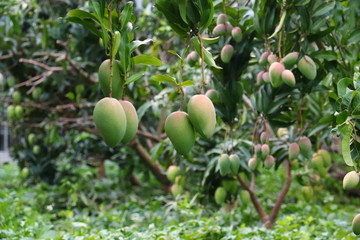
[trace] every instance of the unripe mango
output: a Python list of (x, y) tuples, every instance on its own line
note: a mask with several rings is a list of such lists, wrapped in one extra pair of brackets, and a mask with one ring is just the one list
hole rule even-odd
[(261, 84), (263, 81), (263, 77), (264, 71), (262, 71), (257, 74), (256, 82), (257, 84)]
[(298, 52), (292, 52), (288, 54), (282, 59), (282, 63), (284, 64), (285, 68), (289, 69), (293, 67), (297, 62), (297, 61), (299, 54)]
[(359, 235), (360, 233), (360, 214), (357, 214), (354, 218), (352, 222), (352, 230), (355, 235)]
[(240, 28), (239, 27), (235, 27), (232, 29), (232, 33), (231, 31), (233, 39), (237, 42), (241, 42), (243, 35), (242, 37), (242, 32)]
[(35, 134), (31, 133), (28, 135), (28, 139), (27, 137), (29, 145), (33, 145), (35, 143), (36, 139)]
[(214, 105), (208, 97), (204, 95), (193, 95), (189, 100), (187, 107), (189, 118), (194, 127), (198, 133), (202, 136), (206, 138), (210, 138), (214, 134), (215, 130), (216, 122), (216, 115)]
[(222, 24), (226, 23), (227, 19), (227, 16), (224, 14), (220, 14), (219, 16), (218, 14), (217, 20), (217, 24)]
[(310, 139), (306, 137), (301, 137), (298, 142), (298, 143), (300, 150), (301, 153), (304, 157), (309, 158), (310, 158), (312, 150), (312, 145)]
[(226, 32), (227, 34), (231, 34), (233, 28), (229, 23), (225, 23)]
[(15, 117), (15, 106), (13, 105), (9, 105), (7, 108), (7, 114), (10, 119), (16, 118)]
[(225, 189), (222, 187), (218, 187), (215, 192), (215, 202), (220, 205), (224, 203), (226, 198), (227, 193)]
[(283, 71), (281, 75), (281, 78), (284, 83), (291, 87), (294, 87), (296, 84), (295, 76), (294, 75), (291, 71), (286, 69), (286, 70)]
[(329, 152), (323, 149), (319, 149), (317, 153), (322, 157), (324, 166), (326, 168), (330, 167), (331, 163), (331, 156)]
[(264, 162), (264, 167), (268, 169), (272, 167), (275, 163), (275, 159), (272, 155), (268, 155), (270, 156), (267, 156)]
[(308, 202), (310, 202), (313, 198), (313, 190), (311, 186), (303, 186), (301, 189), (302, 194), (304, 199)]
[(168, 167), (166, 174), (169, 181), (174, 182), (176, 177), (179, 173), (180, 172), (180, 168), (178, 166), (172, 165)]
[(270, 149), (268, 144), (263, 144), (261, 147), (261, 155), (264, 160), (270, 153)]
[(322, 156), (317, 153), (314, 153), (312, 156), (312, 161), (311, 159), (312, 164), (316, 169), (320, 169), (324, 168), (324, 164)]
[(223, 188), (224, 186), (224, 188), (228, 193), (235, 194), (237, 192), (238, 188), (238, 182), (235, 180), (223, 180), (221, 181)]
[(314, 61), (308, 56), (304, 56), (304, 57), (300, 59), (297, 65), (299, 70), (306, 78), (310, 80), (314, 80), (316, 78), (317, 72), (316, 65)]
[(255, 170), (257, 166), (257, 162), (256, 158), (252, 158), (251, 159), (250, 158), (248, 162), (248, 166), (251, 170)]
[(262, 145), (260, 144), (256, 144), (254, 148), (254, 150), (255, 156), (260, 157), (261, 157), (262, 152), (261, 149)]
[(231, 172), (233, 175), (237, 175), (237, 174), (239, 170), (240, 165), (240, 161), (239, 157), (235, 154), (231, 154), (229, 157), (230, 163)]
[(228, 44), (224, 46), (221, 51), (221, 60), (225, 63), (229, 63), (233, 55), (234, 51), (233, 47), (231, 46), (233, 45)]
[(198, 60), (199, 58), (198, 54), (194, 51), (193, 51), (189, 53), (186, 58), (187, 61), (190, 66), (194, 66)]
[(262, 132), (260, 136), (260, 141), (263, 145), (264, 144), (266, 143), (268, 138), (268, 134), (266, 132)]
[(126, 116), (125, 112), (121, 104), (118, 100), (114, 98), (110, 98), (106, 97), (97, 102), (94, 109), (93, 116), (96, 127), (99, 131), (104, 140), (108, 146), (113, 147), (120, 143), (125, 135), (127, 127), (127, 123)]
[(273, 54), (269, 54), (269, 56), (267, 57), (267, 61), (270, 65), (271, 64), (275, 62), (277, 62), (278, 58), (277, 56)]
[(228, 174), (231, 173), (231, 162), (229, 157), (228, 154), (221, 154), (218, 160), (219, 170), (220, 168), (220, 173), (223, 177), (224, 176)]
[(194, 128), (190, 121), (189, 117), (187, 113), (181, 111), (177, 111), (170, 114), (167, 118), (165, 122), (165, 131), (177, 152), (182, 155), (188, 154), (192, 148), (195, 142), (195, 133)]
[(125, 113), (126, 119), (126, 130), (122, 140), (120, 141), (125, 144), (126, 143), (130, 142), (135, 136), (138, 128), (138, 116), (135, 108), (131, 102), (121, 100), (119, 101), (122, 106)]
[(218, 91), (214, 89), (209, 89), (205, 94), (214, 104), (218, 104), (221, 103), (221, 97)]
[[(124, 80), (122, 76), (121, 75), (121, 70), (119, 61), (113, 61), (112, 68), (112, 97), (117, 99), (121, 98), (123, 91)], [(111, 76), (110, 65), (110, 59), (106, 59), (108, 60), (103, 61), (99, 68), (98, 75), (99, 73), (99, 80), (102, 91), (105, 96), (108, 97), (110, 93), (110, 80)]]
[(281, 79), (282, 73), (285, 69), (283, 65), (281, 63), (277, 62), (273, 62), (270, 66), (269, 71), (270, 80), (271, 84), (274, 88), (276, 88), (280, 86), (282, 82), (282, 77)]
[(251, 198), (249, 192), (245, 190), (241, 190), (240, 195), (240, 199), (243, 205), (245, 206), (249, 204), (251, 200)]
[(178, 196), (178, 195), (182, 194), (183, 191), (183, 187), (182, 186), (177, 184), (173, 184), (171, 187), (171, 189), (170, 189), (172, 194), (173, 194), (174, 197)]
[(15, 117), (18, 119), (22, 118), (23, 114), (23, 107), (19, 105), (18, 104), (15, 108)]
[(21, 93), (19, 91), (15, 91), (12, 95), (12, 98), (15, 103), (20, 103), (21, 99)]
[(34, 146), (33, 147), (33, 152), (36, 156), (37, 155), (39, 154), (41, 149), (40, 150), (40, 146), (36, 145)]
[(270, 54), (270, 52), (265, 52), (260, 56), (259, 63), (261, 65), (266, 65), (268, 63), (267, 59)]
[(351, 171), (346, 174), (343, 179), (343, 186), (344, 190), (348, 190), (355, 189), (359, 183), (360, 177), (359, 179), (359, 174), (355, 171)]
[(225, 24), (219, 24), (215, 26), (213, 30), (213, 33), (214, 37), (225, 35), (225, 34), (227, 31)]
[(270, 77), (269, 72), (264, 72), (264, 74), (262, 76), (264, 82), (266, 83), (270, 83)]
[(35, 88), (32, 93), (32, 98), (35, 100), (39, 99), (42, 93), (42, 88), (38, 88), (40, 87), (36, 88)]
[(287, 137), (288, 135), (288, 129), (286, 128), (278, 128), (277, 133), (277, 134), (280, 138), (283, 137)]
[(293, 159), (297, 158), (300, 152), (299, 145), (296, 143), (292, 143), (289, 145), (288, 154), (289, 160), (293, 160)]

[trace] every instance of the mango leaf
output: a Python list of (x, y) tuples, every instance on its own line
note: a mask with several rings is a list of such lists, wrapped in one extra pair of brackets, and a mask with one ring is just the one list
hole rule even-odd
[(159, 75), (154, 75), (150, 78), (153, 80), (160, 82), (166, 82), (171, 83), (176, 85), (177, 83), (176, 79), (173, 77), (166, 74), (163, 74)]
[(130, 21), (133, 10), (133, 2), (130, 1), (126, 3), (125, 7), (121, 13), (120, 18), (121, 26), (121, 30), (124, 30), (128, 22)]
[(342, 78), (342, 79), (338, 81), (337, 86), (337, 92), (339, 97), (341, 98), (350, 90), (347, 86), (352, 83), (352, 79), (348, 78)]
[(318, 51), (313, 53), (311, 56), (318, 59), (324, 59), (328, 61), (333, 61), (337, 60), (337, 56), (336, 52), (329, 50), (325, 50), (321, 51)]
[[(223, 69), (217, 65), (216, 64), (211, 53), (203, 47), (204, 55), (204, 59), (205, 63), (206, 63), (210, 66), (219, 69)], [(195, 37), (193, 41), (194, 47), (196, 51), (200, 57), (200, 58), (202, 57), (200, 45), (199, 40), (196, 38)]]
[(132, 58), (133, 59), (135, 64), (143, 64), (150, 65), (159, 66), (163, 65), (163, 62), (159, 59), (153, 56), (149, 55), (140, 55)]
[(82, 19), (91, 19), (95, 21), (95, 22), (100, 24), (100, 22), (94, 14), (87, 12), (83, 10), (77, 9), (72, 9), (74, 10), (70, 10), (67, 14), (68, 17), (76, 17)]
[(353, 31), (350, 35), (347, 41), (349, 43), (355, 43), (360, 41), (360, 29), (356, 29), (358, 30)]
[(332, 11), (330, 10), (333, 10), (335, 5), (335, 1), (331, 1), (333, 2), (326, 2), (322, 4), (314, 11), (312, 16), (315, 17), (320, 16), (326, 14), (330, 14), (328, 13)]
[(186, 11), (187, 12), (186, 8), (187, 4), (187, 0), (178, 0), (179, 8), (180, 15), (182, 19), (185, 23), (189, 23), (187, 21)]
[(353, 127), (348, 123), (347, 123), (340, 127), (339, 126), (339, 131), (344, 135), (342, 139), (341, 144), (342, 152), (345, 163), (349, 166), (354, 166), (353, 160), (352, 160), (350, 148), (351, 142), (350, 143), (351, 139), (353, 130)]
[(202, 40), (204, 44), (210, 44), (217, 43), (219, 41), (220, 37), (218, 36), (219, 37), (210, 38), (206, 38), (202, 37)]
[(176, 56), (180, 59), (183, 60), (182, 58), (176, 51), (172, 50), (168, 50), (168, 52)]
[(195, 84), (195, 82), (191, 80), (187, 80), (183, 82), (179, 84), (179, 85), (183, 87), (187, 86), (191, 86)]
[(127, 69), (129, 65), (130, 55), (130, 44), (128, 38), (128, 34), (125, 32), (124, 32), (121, 37), (120, 50), (119, 49), (120, 61), (123, 72), (127, 73)]
[(148, 108), (152, 106), (153, 102), (152, 101), (148, 101), (138, 108), (137, 112), (139, 123), (141, 120), (141, 119), (145, 113), (148, 109)]
[(67, 20), (67, 21), (83, 25), (85, 28), (89, 30), (94, 34), (100, 38), (102, 37), (102, 35), (99, 30), (95, 27), (94, 23), (93, 23), (89, 21), (85, 21), (77, 17), (66, 17), (65, 20)]
[(279, 33), (283, 26), (285, 18), (286, 18), (287, 11), (285, 10), (282, 15), (279, 23), (276, 27), (274, 33), (269, 37), (267, 38), (270, 39), (277, 35)]
[(97, 17), (98, 20), (102, 23), (104, 18), (105, 12), (105, 1), (90, 0), (89, 2), (89, 6), (92, 11), (94, 12)]
[(138, 80), (145, 75), (142, 73), (138, 73), (136, 74), (135, 74), (128, 78), (127, 79), (125, 83), (125, 85), (129, 84)]

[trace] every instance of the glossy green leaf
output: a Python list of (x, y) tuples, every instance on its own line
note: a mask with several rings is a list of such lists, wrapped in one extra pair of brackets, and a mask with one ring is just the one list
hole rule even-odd
[(185, 87), (186, 86), (191, 86), (195, 84), (195, 82), (191, 80), (187, 80), (183, 82), (178, 85)]
[(144, 74), (142, 73), (138, 73), (133, 75), (129, 77), (128, 77), (125, 83), (126, 85), (136, 81), (140, 79), (140, 78), (144, 76)]
[[(212, 67), (219, 69), (223, 69), (217, 65), (214, 60), (212, 55), (208, 50), (203, 47), (204, 57), (204, 59), (205, 63)], [(201, 59), (202, 55), (199, 40), (196, 38), (195, 37), (193, 41), (194, 47), (196, 51), (200, 57)]]
[(160, 75), (154, 75), (150, 78), (153, 80), (160, 82), (166, 82), (174, 84), (177, 84), (177, 82), (175, 78), (166, 74), (162, 74)]
[(352, 79), (348, 78), (344, 78), (340, 80), (339, 81), (337, 84), (337, 91), (338, 95), (340, 98), (344, 96), (344, 95), (350, 90), (346, 87), (352, 83)]
[(83, 10), (77, 9), (72, 9), (74, 10), (70, 10), (67, 14), (68, 17), (76, 17), (82, 19), (91, 19), (98, 23), (100, 23), (100, 22), (97, 18), (96, 16), (91, 13), (87, 12)]
[(133, 3), (134, 2), (130, 1), (126, 3), (125, 7), (121, 13), (120, 18), (121, 26), (121, 30), (124, 30), (128, 22), (130, 21), (133, 10)]
[(99, 30), (95, 27), (94, 23), (89, 21), (85, 21), (77, 17), (66, 17), (65, 20), (67, 20), (67, 21), (83, 25), (85, 28), (89, 30), (94, 34), (100, 38), (102, 37), (102, 35)]
[(349, 166), (354, 166), (353, 160), (352, 160), (350, 148), (353, 129), (353, 127), (348, 123), (347, 123), (340, 127), (339, 128), (339, 129), (343, 134), (344, 135), (341, 142), (341, 147), (343, 156), (345, 163)]
[(133, 59), (135, 64), (143, 64), (150, 65), (159, 66), (163, 65), (163, 62), (159, 59), (153, 56), (149, 55), (140, 55), (132, 58)]

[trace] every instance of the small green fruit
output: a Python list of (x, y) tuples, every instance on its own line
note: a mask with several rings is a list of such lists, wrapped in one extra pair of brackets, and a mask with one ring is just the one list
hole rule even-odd
[(282, 82), (282, 77), (281, 79), (282, 73), (285, 69), (283, 65), (281, 63), (277, 62), (273, 62), (270, 66), (269, 71), (270, 80), (271, 84), (274, 88), (276, 88), (280, 86)]
[(238, 27), (234, 27), (232, 30), (232, 35), (233, 39), (237, 42), (241, 42), (243, 35), (242, 37), (242, 32), (240, 28)]
[(222, 24), (226, 23), (227, 19), (227, 16), (224, 14), (220, 14), (219, 16), (218, 14), (217, 20), (217, 24)]
[(227, 34), (231, 34), (233, 28), (229, 23), (225, 23), (226, 32)]
[(198, 60), (199, 58), (198, 54), (194, 51), (193, 51), (189, 53), (186, 58), (187, 61), (190, 66), (194, 66)]
[(228, 44), (224, 46), (221, 51), (221, 60), (225, 63), (229, 63), (232, 57), (234, 52), (234, 47), (233, 49), (232, 45)]
[(177, 152), (182, 155), (187, 155), (191, 150), (195, 142), (195, 133), (194, 128), (190, 121), (189, 117), (187, 113), (181, 111), (177, 111), (170, 114), (167, 118), (165, 122), (165, 131)]
[(350, 171), (352, 172), (348, 172), (344, 177), (343, 182), (343, 186), (344, 190), (348, 190), (355, 189), (359, 183), (360, 177), (359, 179), (359, 174), (355, 171)]
[(40, 146), (36, 145), (34, 145), (33, 148), (33, 152), (36, 156), (37, 155), (39, 154), (41, 149), (40, 150)]
[(177, 177), (180, 171), (180, 168), (178, 166), (172, 165), (168, 167), (167, 172), (166, 174), (169, 181), (174, 182), (176, 177)]
[(262, 78), (265, 83), (270, 83), (270, 77), (269, 72), (264, 72), (262, 76)]
[(271, 155), (270, 155), (268, 156), (267, 156), (264, 162), (264, 167), (268, 169), (270, 169), (273, 165), (274, 167), (275, 162), (275, 158)]
[(126, 127), (125, 134), (121, 142), (125, 144), (126, 143), (130, 142), (135, 136), (137, 132), (138, 126), (138, 117), (137, 112), (135, 108), (131, 102), (121, 100), (119, 101), (122, 106), (125, 113), (126, 119)]
[(246, 206), (251, 202), (251, 198), (249, 192), (245, 190), (241, 190), (240, 193), (240, 199), (243, 205)]
[(21, 93), (19, 91), (15, 91), (12, 95), (12, 98), (15, 103), (20, 103), (21, 99)]
[(298, 157), (298, 156), (300, 152), (299, 145), (296, 143), (292, 143), (289, 145), (288, 154), (289, 160), (293, 160)]
[(268, 63), (271, 64), (275, 62), (277, 62), (278, 59), (276, 55), (272, 54), (269, 54), (269, 56), (267, 58)]
[(357, 214), (354, 218), (352, 222), (352, 230), (355, 235), (359, 235), (360, 233), (360, 214)]
[(312, 145), (310, 139), (306, 137), (301, 137), (298, 142), (298, 143), (300, 150), (301, 153), (304, 157), (309, 158), (310, 158), (312, 151)]
[(265, 65), (268, 63), (267, 59), (270, 54), (270, 52), (265, 52), (260, 56), (259, 63), (259, 64), (264, 66)]
[(261, 147), (261, 155), (264, 160), (270, 153), (270, 149), (268, 144), (263, 144)]
[(240, 161), (239, 157), (235, 154), (231, 154), (229, 157), (231, 165), (230, 168), (231, 168), (231, 172), (233, 175), (237, 175), (238, 172), (240, 167)]
[(283, 71), (281, 75), (281, 78), (284, 83), (291, 87), (294, 87), (296, 84), (295, 76), (294, 75), (291, 71), (286, 69), (286, 70)]
[(284, 64), (285, 68), (290, 69), (296, 64), (298, 59), (299, 53), (297, 52), (292, 52), (288, 54), (282, 59), (282, 63)]
[(13, 105), (9, 105), (7, 108), (7, 114), (10, 119), (16, 118), (15, 117), (15, 106)]
[(263, 77), (264, 71), (259, 72), (257, 75), (256, 82), (259, 86), (263, 81)]
[(323, 149), (319, 149), (317, 153), (322, 157), (324, 163), (324, 167), (326, 168), (330, 167), (331, 163), (331, 154), (327, 151)]
[(108, 146), (113, 147), (120, 143), (125, 135), (127, 127), (127, 123), (126, 116), (125, 112), (121, 104), (117, 99), (113, 98), (104, 98), (97, 102), (94, 109), (93, 116), (96, 127), (99, 131), (104, 140)]
[(308, 202), (310, 202), (313, 198), (313, 190), (311, 186), (303, 186), (301, 189), (302, 194), (304, 199)]
[(214, 134), (215, 130), (216, 122), (216, 115), (215, 108), (213, 104), (209, 98), (205, 95), (193, 95), (189, 100), (187, 107), (188, 112), (191, 122), (198, 133), (202, 136), (206, 138), (210, 138)]
[(215, 192), (215, 202), (220, 205), (224, 203), (226, 198), (227, 193), (225, 189), (222, 187), (218, 187)]
[(17, 119), (21, 119), (23, 116), (23, 107), (21, 105), (17, 105), (15, 108), (15, 116)]
[(231, 162), (229, 157), (228, 154), (221, 154), (218, 160), (219, 170), (220, 168), (220, 173), (223, 177), (224, 176), (232, 172), (231, 169)]
[(257, 162), (256, 158), (252, 158), (251, 159), (250, 158), (248, 162), (248, 166), (251, 170), (255, 170), (257, 166)]
[(316, 65), (314, 61), (308, 56), (305, 56), (299, 60), (298, 64), (298, 68), (301, 73), (308, 79), (310, 80), (314, 80), (315, 79), (317, 74)]
[(172, 194), (173, 194), (174, 197), (178, 196), (178, 195), (182, 194), (183, 191), (183, 187), (182, 186), (177, 184), (173, 184), (171, 187), (171, 189), (170, 189)]
[(22, 169), (20, 173), (20, 177), (23, 179), (27, 178), (29, 176), (29, 172), (30, 173), (28, 168), (26, 167)]
[(236, 193), (238, 189), (238, 182), (235, 180), (230, 180), (226, 179), (221, 181), (222, 185), (227, 192), (232, 194), (236, 194)]
[(281, 137), (279, 138), (283, 137), (287, 137), (288, 135), (288, 129), (286, 128), (278, 128), (277, 133), (278, 137)]
[(213, 30), (213, 33), (214, 37), (221, 36), (225, 35), (226, 31), (227, 31), (226, 26), (225, 24), (218, 24), (218, 26), (217, 24)]
[(29, 145), (33, 145), (35, 143), (36, 139), (35, 134), (31, 133), (28, 135), (28, 141)]
[(111, 68), (110, 63), (110, 59), (106, 59), (108, 60), (103, 61), (99, 68), (98, 75), (99, 73), (99, 80), (102, 91), (105, 96), (108, 97), (110, 93), (110, 80), (112, 75), (112, 97), (117, 99), (121, 98), (123, 91), (124, 80), (121, 74), (121, 70), (120, 63), (119, 61), (113, 61), (112, 67), (112, 71), (110, 71)]
[(35, 88), (32, 93), (32, 98), (35, 100), (39, 99), (42, 93), (42, 88)]

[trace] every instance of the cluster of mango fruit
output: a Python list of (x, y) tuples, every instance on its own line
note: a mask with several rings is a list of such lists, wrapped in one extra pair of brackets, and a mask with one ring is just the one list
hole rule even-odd
[(265, 66), (269, 66), (268, 71), (262, 71), (258, 73), (257, 78), (257, 84), (265, 83), (269, 83), (275, 88), (279, 87), (283, 83), (291, 87), (295, 87), (296, 83), (295, 77), (291, 69), (293, 69), (296, 65), (298, 69), (305, 78), (309, 80), (314, 80), (317, 74), (317, 70), (315, 62), (308, 56), (304, 56), (299, 59), (299, 52), (292, 52), (286, 55), (284, 58), (280, 59), (272, 53), (268, 52), (264, 52), (260, 57), (259, 64)]
[[(359, 173), (358, 171), (350, 171), (344, 176), (343, 181), (343, 186), (344, 190), (351, 190), (357, 188), (359, 185), (360, 180)], [(360, 214), (357, 214), (354, 218), (352, 222), (352, 229), (355, 235), (360, 235)]]
[(126, 144), (132, 140), (136, 134), (138, 127), (138, 116), (135, 108), (131, 102), (123, 100), (117, 100), (122, 97), (124, 84), (124, 80), (121, 74), (120, 63), (116, 60), (112, 61), (108, 58), (99, 66), (99, 80), (102, 91), (105, 96), (109, 96), (111, 97), (106, 97), (97, 102), (94, 109), (93, 116), (96, 127), (108, 146), (114, 147), (120, 143)]

